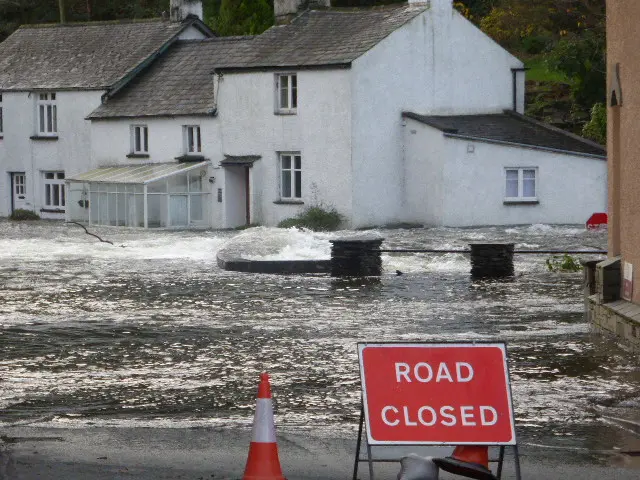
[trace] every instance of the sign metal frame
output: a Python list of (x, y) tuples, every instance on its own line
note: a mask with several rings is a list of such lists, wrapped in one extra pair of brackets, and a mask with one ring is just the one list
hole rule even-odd
[[(388, 446), (436, 446), (471, 445), (499, 447), (498, 458), (488, 460), (493, 463), (498, 463), (496, 475), (499, 480), (502, 474), (505, 452), (507, 446), (513, 447), (516, 479), (521, 480), (520, 463), (515, 428), (515, 423), (506, 343), (493, 341), (453, 342), (388, 342), (357, 342), (361, 387), (361, 404), (359, 425), (353, 475), (353, 480), (357, 480), (358, 467), (360, 462), (367, 462), (369, 467), (369, 479), (374, 480), (373, 463), (388, 462), (398, 462), (402, 459), (373, 459), (371, 446), (381, 447)], [(379, 441), (372, 438), (369, 417), (365, 373), (362, 353), (365, 348), (370, 347), (386, 348), (395, 346), (399, 347), (432, 348), (436, 347), (443, 348), (460, 347), (464, 348), (485, 347), (495, 347), (502, 350), (506, 388), (512, 436), (510, 441), (493, 443), (469, 442), (416, 441), (412, 442), (398, 441)], [(362, 459), (360, 454), (362, 447), (363, 431), (366, 427), (366, 447), (367, 457)]]

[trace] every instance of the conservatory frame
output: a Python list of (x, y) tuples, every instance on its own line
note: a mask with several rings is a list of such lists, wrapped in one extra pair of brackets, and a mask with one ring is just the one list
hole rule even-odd
[(67, 221), (77, 221), (91, 225), (109, 225), (135, 227), (175, 227), (210, 226), (209, 204), (210, 192), (206, 179), (210, 162), (201, 162), (161, 163), (107, 167), (100, 168), (69, 177), (66, 181), (69, 201), (65, 215)]

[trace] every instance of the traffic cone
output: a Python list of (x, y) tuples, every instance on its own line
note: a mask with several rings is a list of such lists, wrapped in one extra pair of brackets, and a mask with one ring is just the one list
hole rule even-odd
[(262, 372), (258, 391), (257, 402), (252, 431), (252, 437), (247, 461), (244, 473), (243, 480), (286, 480), (283, 475), (279, 460), (278, 451), (275, 434), (275, 429), (269, 377), (267, 373)]
[(466, 446), (457, 446), (451, 456), (443, 458), (434, 458), (433, 462), (443, 470), (452, 473), (469, 478), (480, 480), (497, 480), (488, 467), (488, 446)]

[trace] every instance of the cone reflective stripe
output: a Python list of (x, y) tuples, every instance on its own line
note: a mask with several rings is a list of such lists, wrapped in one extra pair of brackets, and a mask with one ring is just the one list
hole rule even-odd
[(276, 440), (270, 384), (268, 373), (262, 373), (258, 393), (256, 409), (252, 430), (252, 438), (244, 474), (242, 480), (285, 480), (280, 465)]
[(488, 446), (466, 446), (457, 446), (451, 456), (443, 458), (434, 458), (433, 462), (443, 470), (458, 475), (479, 480), (497, 480), (488, 467)]

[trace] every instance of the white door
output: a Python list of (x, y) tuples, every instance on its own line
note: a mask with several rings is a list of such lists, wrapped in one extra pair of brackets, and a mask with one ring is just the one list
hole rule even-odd
[(27, 205), (26, 192), (26, 178), (25, 173), (12, 173), (13, 199), (13, 211), (20, 209), (26, 209)]
[(188, 226), (188, 195), (170, 195), (170, 226)]

